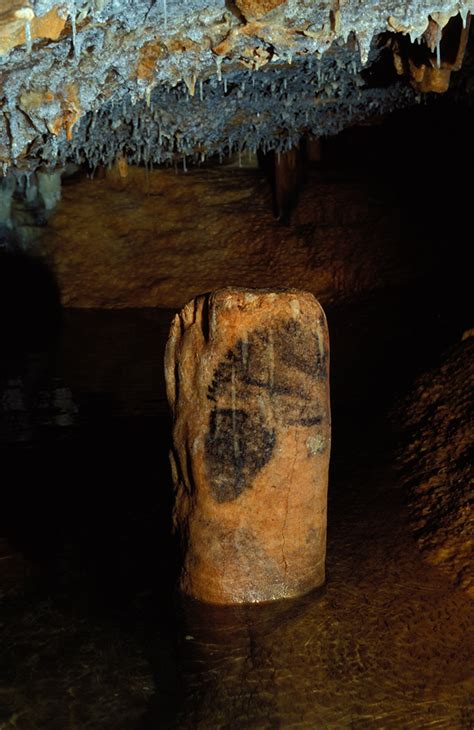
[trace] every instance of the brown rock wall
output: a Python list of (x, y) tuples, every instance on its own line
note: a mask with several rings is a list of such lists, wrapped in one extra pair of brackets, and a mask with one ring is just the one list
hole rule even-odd
[(408, 397), (396, 413), (396, 422), (403, 423), (404, 445), (398, 459), (401, 475), (408, 491), (413, 530), (424, 555), (431, 564), (439, 566), (458, 585), (474, 597), (473, 564), (472, 484), (473, 480), (472, 449), (473, 442), (472, 425), (472, 395), (474, 383), (474, 341), (471, 329), (462, 341), (448, 352), (439, 366), (421, 377)]
[(314, 293), (322, 303), (362, 296), (374, 290), (403, 282), (410, 270), (399, 234), (397, 211), (369, 204), (367, 182), (313, 179), (302, 193), (290, 226), (282, 226), (273, 216), (270, 188), (257, 170), (220, 167), (176, 174), (171, 170), (147, 171), (129, 166), (124, 177), (116, 170), (113, 178), (70, 180), (63, 185), (61, 202), (49, 220), (43, 240), (45, 253), (52, 261), (60, 285), (64, 306), (105, 308), (152, 307), (179, 308), (198, 293), (226, 286), (303, 288)]

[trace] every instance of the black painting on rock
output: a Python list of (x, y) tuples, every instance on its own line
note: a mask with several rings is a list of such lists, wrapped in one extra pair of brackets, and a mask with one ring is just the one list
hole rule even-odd
[(327, 358), (316, 332), (306, 330), (295, 318), (276, 322), (270, 327), (257, 329), (240, 338), (215, 369), (212, 381), (208, 388), (207, 398), (213, 405), (210, 414), (208, 431), (205, 444), (206, 464), (213, 497), (217, 502), (226, 502), (237, 498), (251, 486), (256, 475), (272, 458), (277, 439), (278, 427), (318, 427), (324, 422), (324, 415), (314, 397), (314, 384), (327, 376)]
[(276, 430), (267, 428), (263, 420), (257, 412), (227, 409), (212, 409), (210, 416), (210, 426), (206, 441), (206, 450), (207, 462), (211, 477), (211, 487), (214, 498), (219, 502), (229, 501), (237, 498), (246, 487), (250, 485), (254, 477), (267, 462), (271, 459), (276, 440)]

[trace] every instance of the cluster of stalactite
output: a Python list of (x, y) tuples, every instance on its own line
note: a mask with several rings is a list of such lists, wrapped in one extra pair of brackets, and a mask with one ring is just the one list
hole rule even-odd
[[(304, 134), (323, 136), (416, 100), (416, 92), (444, 90), (451, 71), (460, 67), (467, 36), (467, 18), (473, 2), (458, 1), (418, 0), (402, 10), (390, 1), (361, 13), (358, 1), (338, 0), (323, 4), (266, 0), (240, 0), (220, 4), (197, 0), (187, 3), (146, 0), (111, 2), (104, 0), (71, 0), (58, 6), (53, 0), (0, 0), (0, 71), (3, 77), (0, 98), (0, 172), (12, 167), (33, 170), (40, 165), (61, 166), (68, 161), (85, 162), (92, 168), (122, 156), (132, 163), (195, 162), (209, 156), (262, 148), (285, 152)], [(404, 82), (371, 86), (360, 72), (376, 63), (388, 31), (397, 71), (412, 82), (415, 93)], [(445, 41), (443, 31), (457, 14), (463, 29), (456, 40)], [(423, 49), (423, 62), (419, 62), (413, 48)]]
[[(128, 95), (112, 100), (98, 112), (85, 115), (78, 124), (71, 140), (64, 137), (49, 137), (45, 145), (38, 149), (39, 158), (53, 159), (63, 166), (68, 160), (94, 168), (99, 164), (110, 165), (119, 157), (123, 157), (133, 164), (177, 163), (186, 168), (186, 161), (196, 163), (205, 161), (208, 156), (216, 155), (222, 158), (238, 153), (274, 150), (282, 153), (292, 148), (304, 133), (318, 137), (337, 133), (350, 123), (364, 120), (369, 111), (379, 113), (413, 102), (412, 90), (395, 87), (390, 92), (369, 88), (359, 74), (358, 57), (354, 51), (342, 48), (338, 54), (315, 64), (309, 61), (286, 68), (274, 66), (259, 74), (239, 71), (212, 78), (198, 84), (196, 92), (192, 97), (184, 81), (172, 89), (158, 88), (152, 91), (149, 98), (133, 102)], [(354, 70), (353, 76), (346, 73), (348, 67)]]
[(437, 21), (430, 17), (427, 29), (418, 43), (412, 44), (404, 35), (397, 35), (390, 43), (392, 48), (395, 68), (399, 75), (407, 77), (414, 89), (424, 93), (428, 92), (443, 93), (449, 89), (452, 71), (460, 71), (463, 61), (469, 34), (471, 15), (463, 13), (450, 19), (443, 29)]

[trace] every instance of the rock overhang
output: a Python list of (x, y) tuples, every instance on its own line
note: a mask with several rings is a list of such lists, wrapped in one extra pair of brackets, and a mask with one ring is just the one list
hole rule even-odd
[[(0, 0), (0, 150), (0, 160), (4, 174), (10, 168), (29, 172), (39, 167), (53, 169), (68, 162), (109, 165), (121, 157), (136, 164), (199, 161), (206, 157), (262, 148), (286, 151), (305, 133), (318, 137), (337, 133), (346, 127), (415, 102), (419, 93), (403, 80), (379, 86), (370, 83), (367, 72), (383, 54), (385, 42), (376, 41), (384, 34), (400, 33), (413, 41), (421, 38), (435, 58), (443, 28), (458, 13), (465, 22), (474, 4), (463, 0), (421, 0), (401, 3), (388, 0), (362, 5), (354, 0), (313, 3), (300, 0), (241, 0), (209, 3), (205, 0), (194, 0), (186, 3), (161, 0), (99, 0), (58, 2), (54, 0)], [(396, 70), (404, 72), (400, 61)]]

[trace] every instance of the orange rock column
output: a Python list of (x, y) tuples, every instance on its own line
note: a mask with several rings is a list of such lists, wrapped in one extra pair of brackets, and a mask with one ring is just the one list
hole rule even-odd
[(168, 397), (173, 417), (173, 448), (171, 457), (176, 496), (174, 522), (182, 540), (183, 556), (180, 586), (185, 593), (204, 601), (223, 604), (265, 601), (303, 594), (324, 582), (328, 470), (330, 447), (330, 418), (328, 372), (329, 348), (326, 320), (322, 308), (311, 294), (296, 290), (269, 291), (228, 288), (195, 298), (174, 319), (166, 349), (165, 364)]

